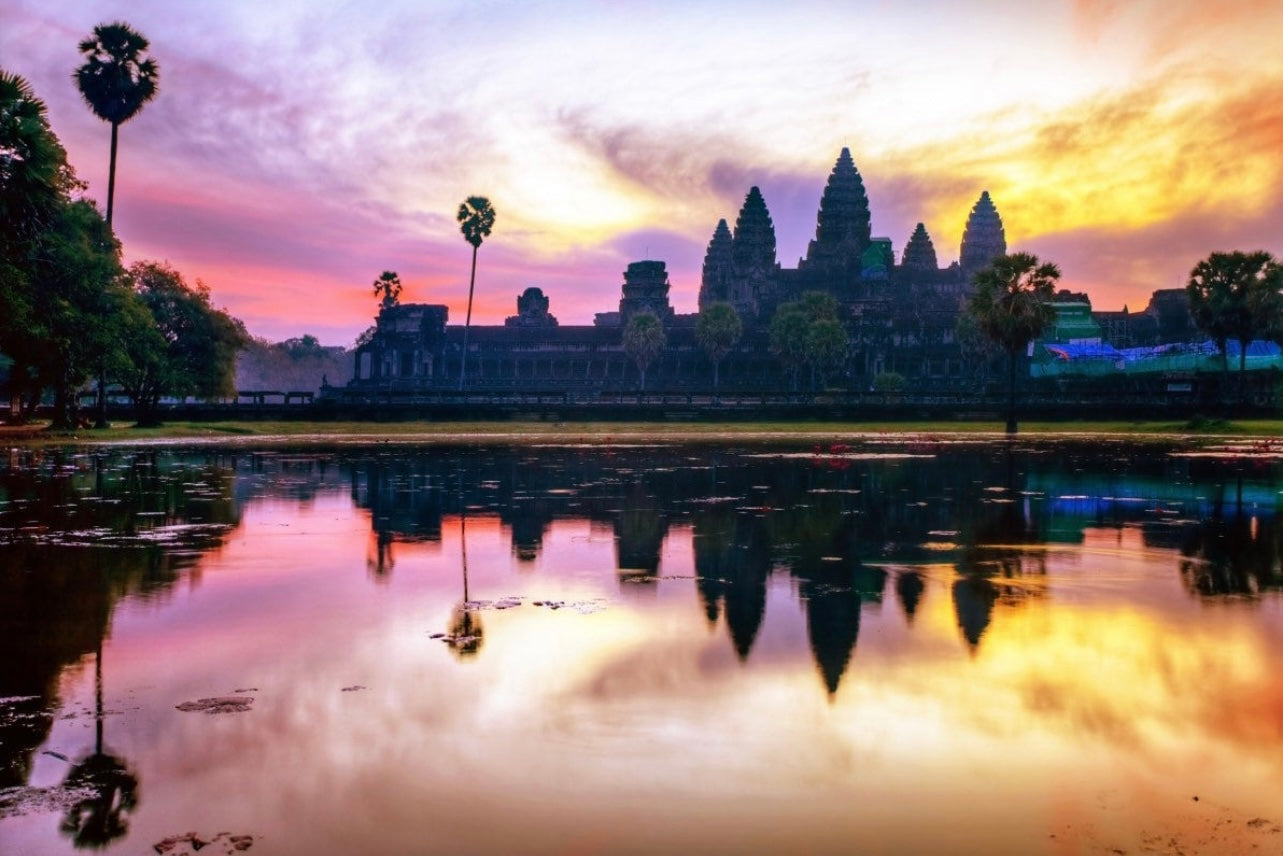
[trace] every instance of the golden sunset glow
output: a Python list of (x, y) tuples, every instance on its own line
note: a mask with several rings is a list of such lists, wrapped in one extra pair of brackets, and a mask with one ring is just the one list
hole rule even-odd
[[(966, 215), (983, 189), (992, 193), (1012, 246), (1056, 261), (1066, 287), (1086, 290), (1100, 310), (1143, 306), (1153, 289), (1182, 285), (1195, 261), (1218, 249), (1283, 251), (1283, 123), (1276, 108), (1283, 93), (1283, 64), (1273, 35), (1283, 29), (1283, 6), (1253, 2), (1059, 0), (1030, 7), (1005, 0), (952, 3), (703, 3), (689, 6), (396, 3), (324, 8), (242, 2), (130, 5), (129, 20), (148, 37), (163, 70), (158, 98), (122, 129), (117, 226), (128, 259), (159, 258), (210, 284), (215, 298), (259, 335), (281, 338), (311, 331), (334, 345), (350, 342), (375, 313), (366, 283), (386, 268), (399, 271), (410, 299), (448, 304), (458, 316), (466, 299), (469, 253), (451, 214), (467, 194), (487, 195), (500, 216), (481, 254), (475, 321), (500, 323), (526, 285), (541, 285), (562, 323), (591, 323), (593, 313), (612, 309), (626, 263), (648, 256), (666, 261), (677, 311), (694, 310), (704, 249), (719, 218), (733, 222), (749, 186), (761, 187), (777, 231), (779, 260), (787, 267), (806, 252), (825, 179), (841, 146), (849, 146), (869, 192), (874, 234), (889, 236), (898, 255), (917, 222), (925, 222), (943, 265), (956, 258)], [(91, 197), (103, 198), (106, 172), (105, 133), (68, 84), (78, 37), (117, 9), (97, 3), (0, 1), (0, 53), (6, 68), (31, 80)]]

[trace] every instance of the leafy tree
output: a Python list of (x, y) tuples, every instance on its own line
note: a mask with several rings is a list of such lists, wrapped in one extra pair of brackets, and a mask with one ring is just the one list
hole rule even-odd
[(838, 318), (838, 305), (836, 299), (826, 292), (808, 291), (798, 300), (785, 303), (778, 307), (770, 326), (770, 348), (792, 373), (792, 387), (796, 390), (798, 370), (804, 365), (811, 365), (813, 386), (817, 374), (826, 374), (839, 365), (845, 357), (848, 339), (845, 329)]
[(1222, 355), (1223, 370), (1228, 372), (1227, 342), (1232, 339), (1240, 343), (1240, 378), (1245, 366), (1247, 345), (1254, 339), (1271, 333), (1271, 329), (1277, 325), (1280, 312), (1279, 288), (1283, 286), (1283, 274), (1278, 263), (1269, 253), (1263, 251), (1249, 252), (1213, 252), (1193, 268), (1186, 289), (1191, 313), (1198, 328), (1215, 342)]
[(819, 318), (810, 322), (804, 343), (804, 356), (812, 371), (812, 386), (815, 386), (817, 373), (821, 382), (825, 382), (828, 375), (845, 361), (848, 345), (848, 335), (840, 322), (834, 318)]
[(828, 292), (813, 290), (802, 293), (800, 302), (808, 317), (812, 321), (824, 319), (837, 319), (839, 308), (836, 299)]
[(317, 337), (310, 334), (305, 334), (300, 337), (292, 337), (279, 343), (280, 347), (289, 355), (291, 359), (298, 360), (325, 354), (326, 350)]
[(877, 374), (873, 377), (871, 386), (874, 391), (881, 393), (899, 393), (906, 387), (906, 378), (901, 374), (897, 372), (882, 372)]
[(632, 315), (623, 333), (623, 346), (625, 351), (638, 367), (641, 377), (641, 391), (645, 390), (647, 369), (663, 350), (666, 344), (666, 337), (659, 318), (651, 312), (643, 311)]
[(253, 338), (237, 356), (235, 371), (237, 389), (314, 392), (327, 386), (343, 386), (354, 375), (353, 354), (347, 349), (337, 346), (324, 346), (314, 335), (306, 334), (274, 343), (260, 338)]
[(29, 309), (24, 330), (14, 337), (15, 346), (10, 355), (25, 362), (36, 386), (54, 390), (54, 411), (51, 428), (68, 429), (76, 426), (76, 391), (94, 372), (117, 361), (126, 335), (120, 326), (128, 294), (122, 282), (118, 245), (104, 219), (90, 202), (81, 200), (62, 205), (50, 229), (41, 237), (26, 288), (24, 304)]
[(14, 361), (10, 369), (11, 410), (16, 418), (22, 418), (24, 395), (32, 396), (26, 411), (34, 410), (41, 388), (35, 377), (35, 360), (41, 349), (39, 339), (33, 336), (35, 305), (31, 286), (41, 258), (40, 246), (69, 202), (71, 192), (81, 187), (68, 163), (65, 151), (49, 126), (45, 106), (21, 77), (0, 70), (0, 254), (0, 349)]
[(390, 309), (398, 304), (402, 288), (402, 284), (396, 272), (390, 271), (385, 271), (373, 282), (373, 292), (375, 297), (380, 299), (380, 309)]
[(800, 368), (805, 362), (806, 337), (809, 324), (807, 315), (800, 302), (795, 301), (780, 305), (772, 318), (769, 330), (770, 349), (791, 373), (793, 390), (797, 389), (797, 375)]
[(477, 252), (484, 239), (491, 233), (496, 217), (496, 213), (487, 197), (470, 196), (460, 205), (456, 219), (460, 224), (465, 240), (473, 247), (468, 301), (463, 338), (463, 349), (461, 358), (459, 388), (461, 392), (465, 387), (468, 339), (474, 292)]
[(194, 287), (188, 285), (177, 271), (165, 264), (154, 262), (140, 262), (128, 269), (133, 291), (150, 316), (153, 325), (147, 334), (135, 336), (130, 348), (131, 368), (122, 378), (123, 386), (134, 401), (139, 425), (158, 424), (158, 401), (164, 396), (213, 398), (234, 393), (236, 354), (250, 342), (241, 322), (211, 305), (208, 287), (198, 281)]
[(987, 384), (991, 364), (1003, 354), (1002, 349), (981, 330), (975, 317), (969, 313), (963, 312), (958, 315), (955, 327), (954, 336), (965, 366), (973, 373), (982, 388)]
[(111, 125), (111, 141), (106, 219), (108, 226), (112, 224), (119, 126), (136, 115), (156, 94), (159, 69), (155, 61), (144, 55), (150, 45), (147, 39), (122, 22), (96, 26), (91, 37), (80, 42), (78, 48), (87, 61), (75, 71), (74, 77), (79, 91), (94, 114)]
[(1014, 253), (1001, 256), (973, 275), (974, 290), (967, 299), (965, 310), (974, 320), (982, 333), (1007, 353), (1009, 364), (1009, 399), (1006, 429), (1008, 434), (1016, 434), (1016, 371), (1019, 354), (1053, 322), (1055, 313), (1051, 304), (1061, 272), (1053, 262), (1042, 263), (1034, 254)]
[(738, 343), (742, 335), (743, 327), (740, 317), (730, 303), (723, 301), (711, 302), (700, 310), (696, 326), (696, 339), (714, 365), (714, 393), (716, 397), (720, 383), (719, 370), (721, 361)]

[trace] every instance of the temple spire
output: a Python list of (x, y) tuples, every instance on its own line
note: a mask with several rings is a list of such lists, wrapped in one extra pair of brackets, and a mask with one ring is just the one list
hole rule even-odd
[(747, 195), (736, 222), (734, 231), (732, 249), (733, 261), (738, 271), (763, 268), (769, 269), (774, 267), (776, 260), (776, 238), (773, 224), (764, 199), (758, 187), (753, 185)]
[(902, 265), (906, 270), (922, 273), (935, 273), (938, 269), (938, 262), (932, 241), (923, 223), (919, 222), (905, 247), (902, 260)]
[(701, 310), (705, 308), (709, 303), (728, 300), (731, 282), (733, 278), (732, 236), (726, 220), (720, 219), (707, 249), (703, 264), (701, 284), (698, 301)]
[(960, 265), (967, 276), (988, 265), (997, 257), (1005, 254), (1007, 248), (1002, 220), (987, 190), (982, 194), (971, 210), (966, 226), (960, 250)]
[(736, 222), (732, 239), (731, 254), (734, 274), (727, 298), (744, 317), (756, 317), (776, 269), (776, 239), (774, 227), (764, 199), (758, 187), (753, 186), (747, 195)]
[(868, 199), (862, 180), (848, 148), (843, 147), (831, 173), (822, 196), (817, 217), (816, 237), (809, 245), (805, 265), (824, 267), (847, 266), (858, 261), (869, 245), (871, 237), (871, 218)]

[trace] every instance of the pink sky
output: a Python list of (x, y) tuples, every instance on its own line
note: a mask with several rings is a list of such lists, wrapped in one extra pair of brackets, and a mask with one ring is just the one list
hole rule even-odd
[(849, 145), (870, 195), (874, 234), (890, 237), (898, 255), (917, 222), (925, 222), (942, 264), (955, 260), (967, 212), (982, 190), (989, 190), (1005, 221), (1009, 244), (1059, 263), (1065, 286), (1089, 292), (1097, 309), (1142, 308), (1153, 289), (1181, 286), (1193, 264), (1214, 250), (1263, 249), (1283, 255), (1283, 62), (1274, 36), (1283, 30), (1283, 6), (1249, 0), (1211, 5), (1190, 0), (1046, 2), (987, 2), (610, 3), (388, 2), (371, 9), (287, 0), (266, 6), (249, 0), (111, 3), (98, 0), (0, 0), (0, 62), (32, 83), (91, 196), (105, 202), (108, 129), (83, 106), (70, 77), (80, 58), (75, 46), (95, 25), (122, 18), (148, 37), (161, 70), (159, 95), (121, 130), (115, 221), (128, 260), (161, 259), (210, 286), (215, 300), (271, 341), (312, 332), (328, 344), (347, 344), (373, 320), (371, 284), (383, 270), (397, 270), (406, 286), (402, 300), (446, 303), (461, 322), (471, 253), (452, 217), (466, 195), (487, 195), (499, 211), (495, 231), (481, 248), (474, 322), (500, 324), (525, 286), (540, 285), (563, 324), (591, 323), (593, 313), (616, 308), (625, 265), (646, 256), (667, 262), (677, 311), (694, 311), (703, 252), (719, 217), (732, 222), (750, 185), (760, 185), (776, 225), (780, 262), (792, 267), (813, 235), (819, 196), (840, 147)]

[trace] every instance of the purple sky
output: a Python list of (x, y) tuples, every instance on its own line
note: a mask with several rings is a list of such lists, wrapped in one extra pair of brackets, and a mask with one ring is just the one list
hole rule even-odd
[(1153, 289), (1183, 285), (1192, 264), (1214, 250), (1283, 248), (1283, 59), (1273, 36), (1283, 31), (1283, 7), (1271, 3), (1165, 0), (1055, 2), (637, 3), (626, 2), (325, 4), (316, 2), (0, 0), (0, 61), (31, 82), (92, 197), (105, 201), (108, 128), (89, 113), (71, 82), (79, 43), (96, 24), (123, 19), (149, 38), (161, 71), (159, 96), (122, 129), (115, 220), (128, 260), (168, 260), (262, 337), (274, 340), (310, 332), (329, 344), (347, 344), (373, 320), (371, 284), (384, 269), (397, 270), (406, 286), (402, 300), (446, 303), (461, 322), (471, 253), (452, 217), (465, 196), (487, 195), (499, 213), (494, 233), (481, 248), (474, 322), (501, 323), (525, 286), (542, 286), (562, 323), (590, 323), (594, 313), (615, 308), (626, 263), (649, 256), (667, 262), (677, 310), (694, 311), (703, 252), (719, 217), (732, 222), (750, 186), (760, 185), (777, 228), (780, 262), (792, 267), (813, 235), (820, 192), (841, 146), (850, 146), (869, 193), (875, 234), (890, 237), (898, 255), (919, 220), (927, 225), (942, 265), (956, 259), (967, 212), (982, 190), (989, 190), (1003, 216), (1010, 245), (1059, 263), (1067, 287), (1088, 291), (1098, 309), (1142, 308)]

